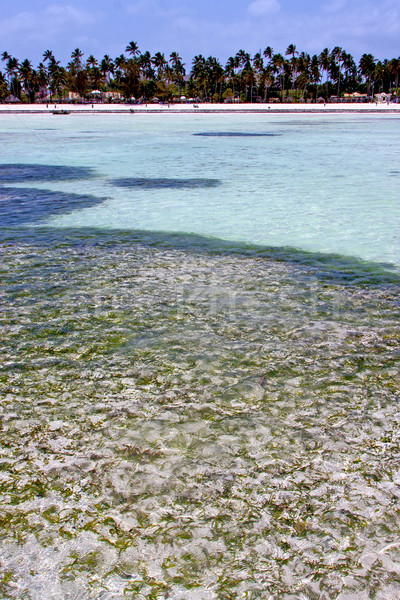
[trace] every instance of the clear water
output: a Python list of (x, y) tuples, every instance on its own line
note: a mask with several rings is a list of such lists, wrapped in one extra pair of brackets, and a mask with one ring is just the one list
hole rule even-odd
[(399, 143), (400, 120), (389, 117), (333, 116), (136, 116), (74, 117), (1, 117), (1, 155), (0, 175), (2, 348), (0, 458), (0, 598), (91, 600), (153, 598), (213, 600), (244, 599), (394, 599), (400, 590), (399, 500), (399, 378)]
[[(92, 168), (96, 177), (42, 185), (48, 190), (91, 194), (106, 199), (96, 205), (51, 217), (46, 222), (53, 227), (89, 227), (191, 233), (248, 243), (341, 254), (400, 265), (399, 241), (400, 221), (400, 118), (391, 116), (368, 117), (357, 115), (334, 116), (224, 115), (213, 116), (171, 115), (169, 119), (159, 115), (120, 115), (101, 117), (76, 116), (64, 117), (42, 116), (3, 120), (3, 129), (7, 139), (3, 162), (53, 164)], [(138, 178), (150, 185), (134, 184)]]

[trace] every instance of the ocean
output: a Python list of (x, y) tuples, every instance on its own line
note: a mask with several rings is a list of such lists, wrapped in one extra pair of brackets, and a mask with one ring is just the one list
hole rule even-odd
[(1, 115), (0, 212), (2, 335), (0, 461), (0, 596), (33, 600), (118, 600), (128, 598), (167, 598), (179, 600), (278, 599), (392, 600), (400, 590), (399, 500), (399, 306), (400, 262), (399, 243), (400, 119), (392, 115), (192, 115), (127, 115)]

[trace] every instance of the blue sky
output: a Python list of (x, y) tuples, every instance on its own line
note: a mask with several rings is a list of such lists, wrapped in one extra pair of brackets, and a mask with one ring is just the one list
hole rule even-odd
[(56, 2), (49, 0), (25, 0), (9, 1), (3, 0), (0, 12), (0, 52), (5, 50), (20, 59), (27, 57), (37, 65), (45, 49), (51, 49), (59, 60), (65, 65), (73, 48), (79, 47), (87, 56), (92, 53), (100, 59), (105, 53), (114, 57), (122, 53), (131, 40), (137, 42), (141, 51), (149, 50), (152, 54), (158, 51), (168, 54), (173, 50), (178, 51), (189, 67), (194, 54), (214, 55), (224, 62), (241, 48), (253, 54), (269, 45), (277, 52), (283, 52), (291, 42), (301, 51), (318, 54), (323, 48), (338, 45), (351, 52), (357, 61), (363, 52), (370, 52), (380, 59), (398, 57), (400, 53), (400, 0), (383, 0), (379, 3), (368, 0), (310, 0), (306, 2), (291, 0), (184, 0), (75, 0)]

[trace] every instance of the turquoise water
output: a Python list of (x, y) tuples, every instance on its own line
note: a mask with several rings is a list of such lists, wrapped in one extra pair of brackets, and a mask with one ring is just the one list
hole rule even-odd
[(388, 117), (292, 115), (55, 116), (1, 117), (0, 212), (2, 361), (0, 367), (0, 598), (35, 600), (121, 600), (125, 599), (234, 600), (394, 600), (400, 588), (399, 503), (400, 432), (399, 311), (399, 119)]
[(24, 162), (92, 168), (95, 176), (66, 182), (58, 181), (35, 185), (56, 192), (87, 194), (104, 199), (96, 205), (47, 218), (46, 223), (53, 227), (86, 227), (191, 233), (229, 240), (277, 247), (289, 246), (297, 249), (341, 254), (400, 266), (399, 239), (400, 213), (400, 120), (395, 117), (293, 115), (289, 116), (237, 115), (199, 116), (119, 115), (101, 117), (71, 116), (55, 123), (56, 117), (43, 116), (3, 119), (3, 130), (8, 140), (3, 157), (4, 162)]

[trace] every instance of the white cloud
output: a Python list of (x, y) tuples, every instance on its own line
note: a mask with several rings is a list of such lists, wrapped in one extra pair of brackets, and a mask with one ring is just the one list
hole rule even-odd
[(97, 16), (92, 12), (69, 5), (50, 5), (41, 12), (35, 11), (36, 12), (25, 11), (4, 19), (0, 23), (0, 33), (5, 40), (10, 39), (14, 36), (21, 35), (31, 39), (40, 39), (52, 41), (62, 32), (74, 30), (75, 31), (97, 21)]
[(322, 6), (321, 11), (322, 12), (331, 13), (335, 13), (344, 9), (347, 3), (347, 0), (332, 0), (326, 4)]
[(77, 8), (71, 5), (52, 5), (45, 8), (44, 15), (58, 23), (64, 24), (71, 23), (82, 25), (92, 23), (96, 20), (96, 16), (92, 13), (81, 8)]
[(4, 35), (9, 34), (20, 33), (24, 33), (28, 30), (32, 28), (32, 20), (35, 20), (35, 14), (27, 12), (22, 12), (12, 17), (8, 18), (2, 20), (0, 26), (0, 33)]
[(140, 1), (129, 5), (125, 7), (125, 11), (129, 14), (145, 14), (151, 12), (151, 11), (154, 7), (154, 3), (147, 0), (142, 0)]
[(125, 11), (129, 14), (146, 16), (150, 17), (167, 18), (174, 18), (181, 15), (187, 14), (187, 11), (181, 7), (173, 7), (167, 8), (165, 3), (154, 0), (141, 0), (125, 7)]
[(279, 4), (278, 0), (255, 0), (249, 4), (248, 9), (248, 13), (252, 16), (258, 17), (261, 16), (273, 14), (278, 12), (281, 8), (280, 4)]
[(269, 44), (278, 52), (282, 52), (289, 43), (294, 43), (299, 51), (303, 50), (312, 54), (319, 53), (326, 47), (331, 49), (335, 46), (339, 46), (352, 53), (357, 61), (364, 52), (371, 53), (380, 59), (393, 57), (399, 55), (398, 42), (400, 34), (400, 6), (398, 0), (384, 0), (378, 5), (372, 0), (328, 0), (312, 11), (304, 4), (300, 4), (291, 11), (283, 8), (269, 19), (252, 19), (251, 38), (251, 47), (249, 43), (245, 47), (262, 48)]
[(400, 33), (400, 10), (397, 0), (385, 0), (378, 6), (372, 2), (361, 2), (357, 1), (341, 3), (340, 1), (333, 1), (330, 5), (326, 5), (321, 13), (314, 16), (304, 16), (301, 26), (305, 30), (316, 36), (319, 40), (320, 47), (325, 46), (331, 47), (337, 45), (341, 46), (350, 51), (357, 54), (365, 52), (378, 53), (380, 47), (396, 47), (395, 39)]
[(400, 33), (400, 0), (381, 0), (379, 5), (373, 0), (319, 0), (309, 4), (304, 2), (291, 3), (280, 0), (249, 0), (232, 3), (241, 6), (231, 11), (222, 11), (221, 5), (229, 1), (214, 2), (213, 7), (205, 0), (201, 4), (184, 0), (121, 0), (117, 9), (118, 0), (109, 0), (106, 8), (101, 0), (86, 0), (79, 5), (77, 0), (43, 0), (42, 8), (34, 8), (32, 0), (19, 0), (0, 21), (0, 37), (3, 49), (20, 58), (27, 56), (36, 63), (40, 60), (44, 49), (49, 47), (62, 62), (68, 61), (70, 50), (79, 46), (85, 53), (118, 55), (132, 38), (137, 41), (141, 50), (160, 51), (167, 54), (172, 50), (178, 51), (189, 66), (194, 54), (214, 55), (224, 62), (241, 47), (252, 54), (269, 45), (277, 52), (283, 52), (290, 43), (296, 44), (298, 52), (320, 53), (324, 47), (341, 46), (358, 60), (362, 53), (370, 52), (381, 59), (398, 56)]

